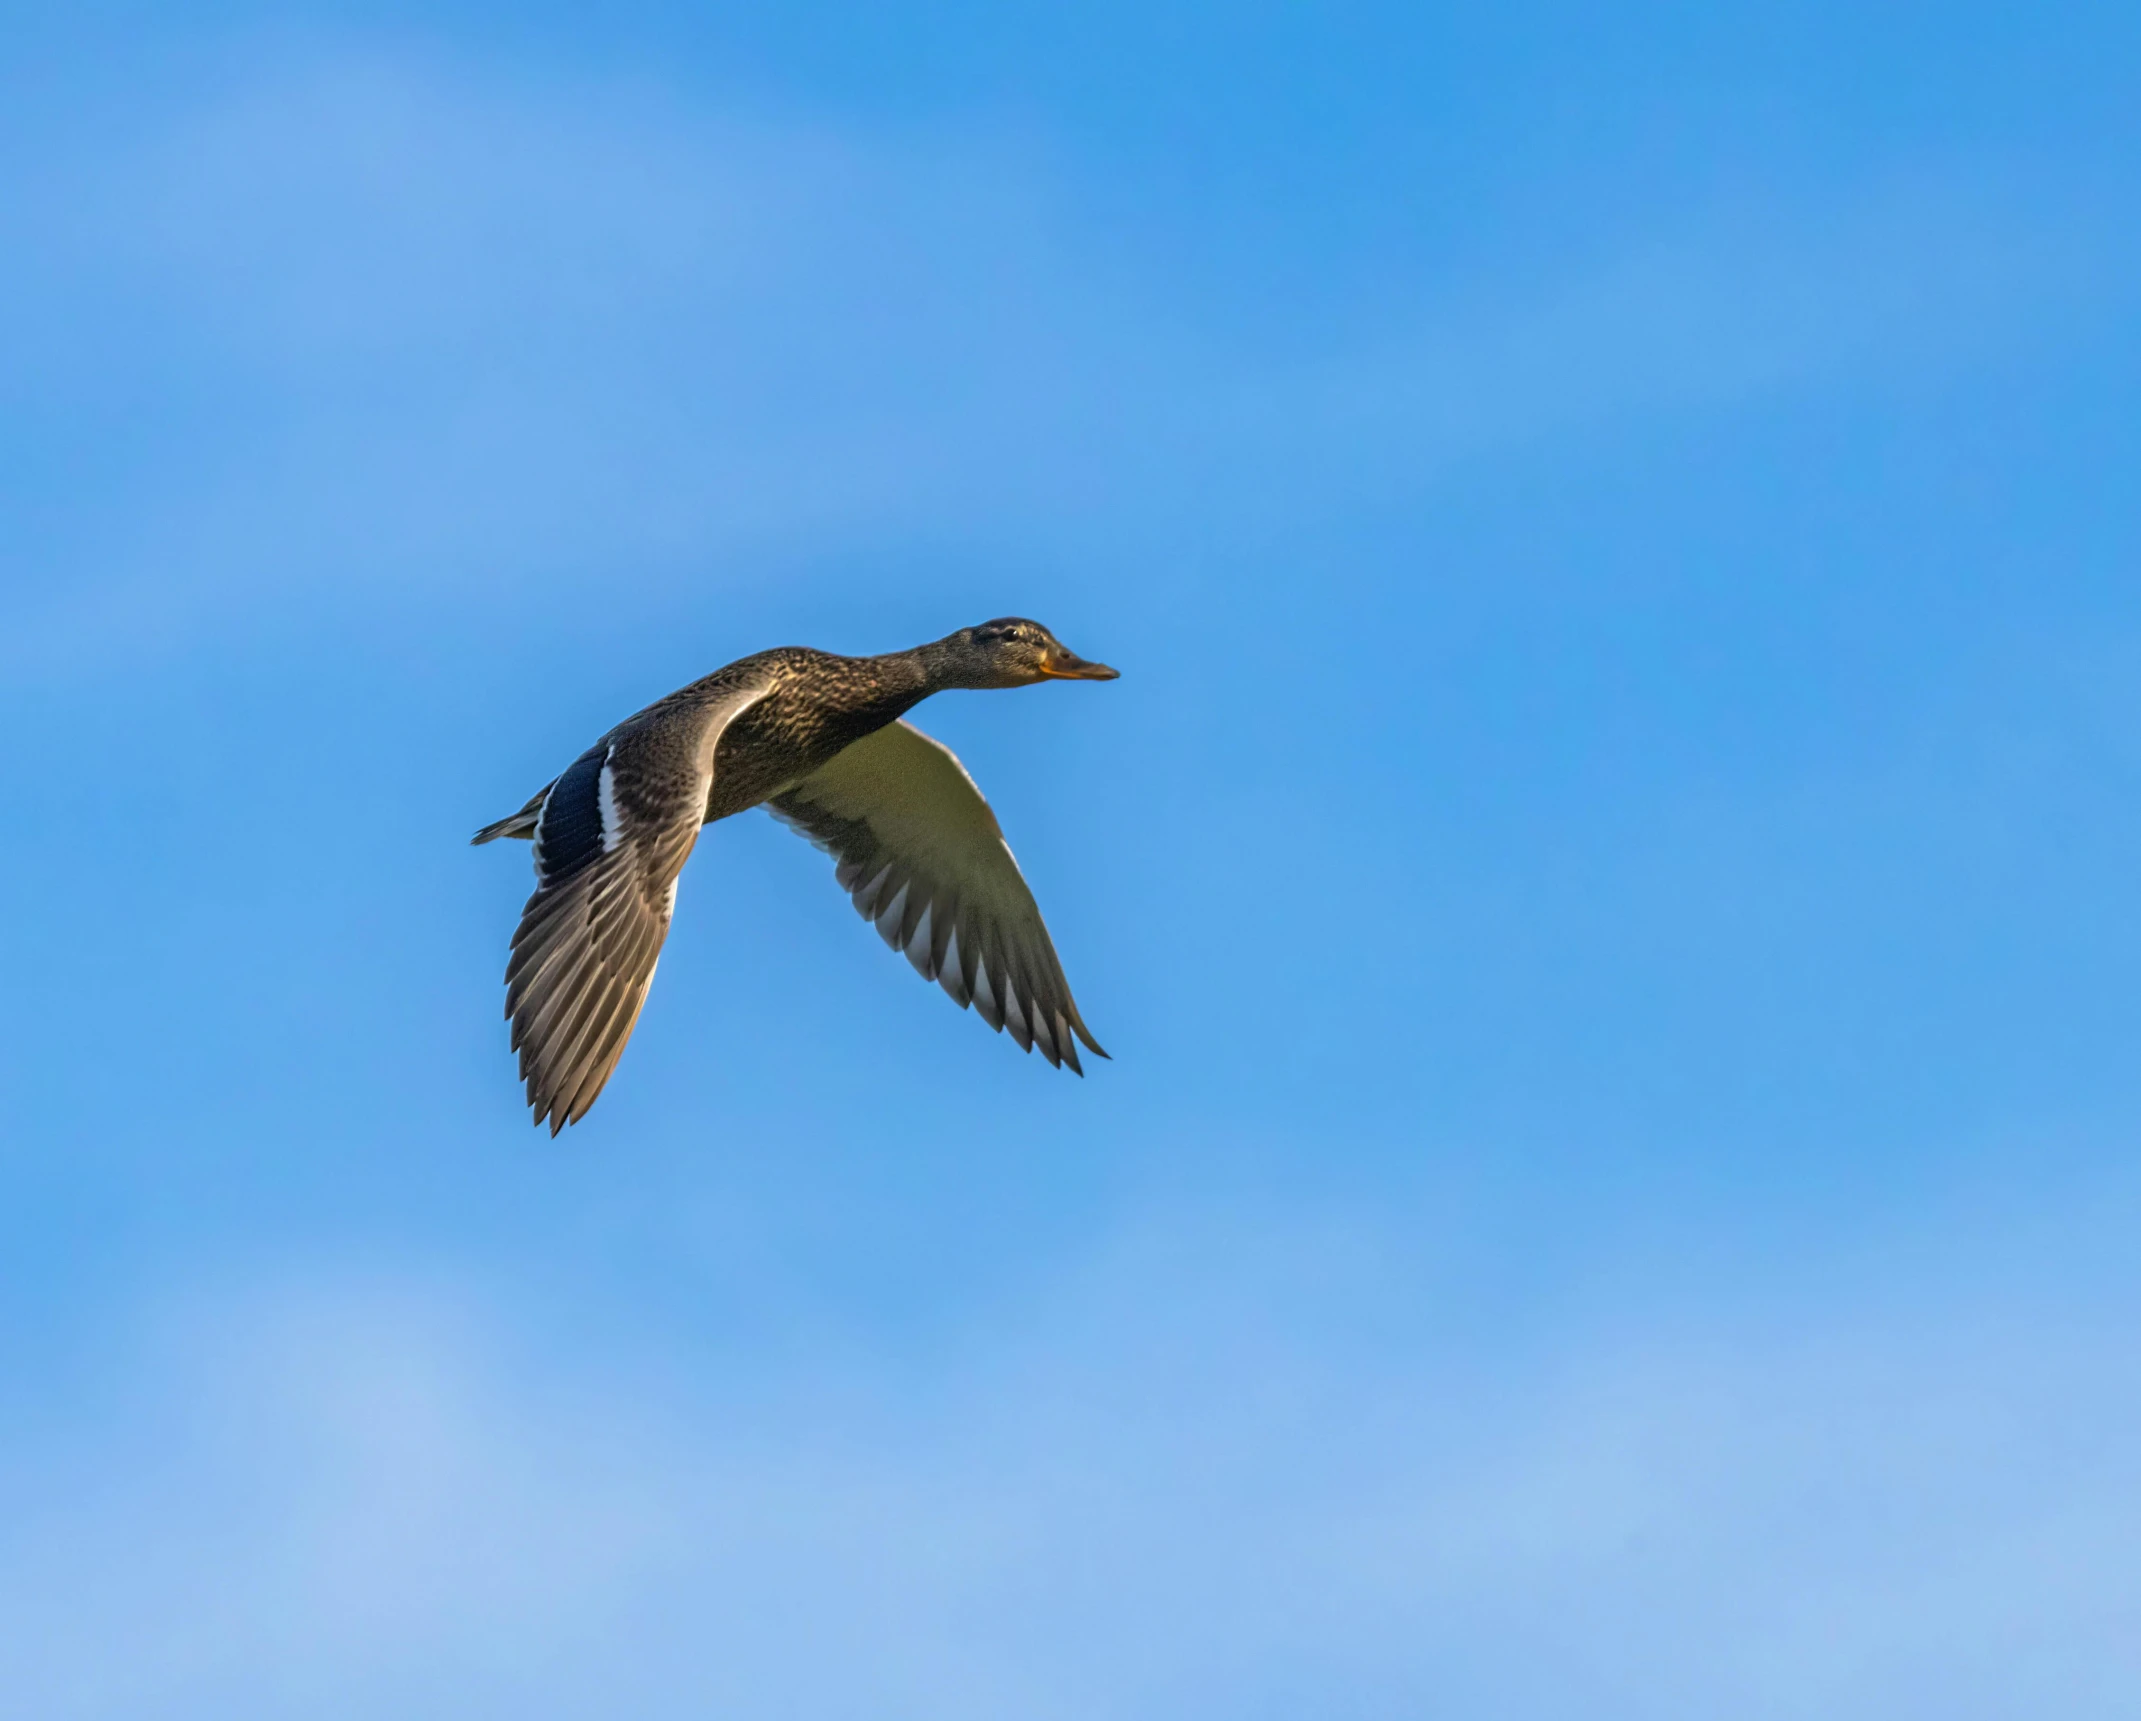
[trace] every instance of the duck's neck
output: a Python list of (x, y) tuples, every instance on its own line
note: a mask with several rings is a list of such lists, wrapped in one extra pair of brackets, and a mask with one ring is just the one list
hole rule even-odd
[(957, 635), (934, 641), (895, 655), (910, 661), (921, 685), (920, 698), (939, 691), (978, 686), (970, 653), (962, 648)]
[(978, 685), (972, 674), (972, 665), (949, 639), (879, 656), (870, 661), (881, 699), (897, 703), (896, 715), (936, 692)]
[(933, 657), (936, 647), (930, 645), (881, 655), (869, 659), (868, 688), (855, 715), (883, 723), (893, 721), (931, 694), (953, 684), (944, 677), (948, 666), (940, 656)]

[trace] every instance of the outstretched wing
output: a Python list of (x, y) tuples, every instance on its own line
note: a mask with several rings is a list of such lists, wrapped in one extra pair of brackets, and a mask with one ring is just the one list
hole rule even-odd
[(703, 704), (656, 709), (591, 748), (559, 777), (542, 799), (533, 834), (538, 886), (523, 910), (506, 975), (506, 1013), (535, 1122), (549, 1122), (553, 1136), (589, 1110), (621, 1056), (645, 999), (672, 916), (676, 880), (701, 828), (718, 734), (734, 716), (766, 694), (752, 686)]
[(769, 802), (769, 809), (837, 860), (836, 878), (864, 917), (928, 979), (935, 979), (963, 1008), (971, 1002), (993, 1029), (1009, 1028), (1017, 1043), (1081, 1074), (1076, 1041), (1107, 1057), (1081, 1019), (1041, 915), (985, 799), (951, 751), (905, 722), (895, 722), (850, 745), (817, 772)]

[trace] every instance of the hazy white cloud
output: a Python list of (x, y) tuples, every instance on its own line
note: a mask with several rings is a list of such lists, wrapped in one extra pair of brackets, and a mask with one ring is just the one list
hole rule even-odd
[(1064, 185), (1007, 139), (977, 133), (867, 136), (795, 118), (700, 111), (655, 85), (522, 86), (406, 54), (343, 54), (258, 61), (211, 99), (130, 119), (118, 138), (49, 146), (49, 171), (0, 211), (18, 271), (6, 306), (20, 329), (8, 378), (32, 415), (91, 426), (90, 453), (53, 470), (9, 633), (22, 655), (130, 631), (153, 639), (234, 603), (367, 601), (447, 587), (480, 596), (652, 578), (914, 538), (1059, 539), (1090, 515), (1164, 521), (1193, 508), (1207, 533), (1417, 489), (1457, 460), (1633, 413), (1717, 404), (1805, 379), (1972, 354), (2076, 287), (2095, 261), (2016, 212), (1922, 182), (1867, 195), (1847, 210), (1686, 217), (1558, 279), (1420, 281), (1413, 308), (1361, 329), (1308, 331), (1286, 352), (1213, 339), (1186, 288), (1080, 216)]
[(1793, 1326), (1753, 1318), (1661, 1333), (1634, 1319), (1489, 1363), (1436, 1344), (1431, 1313), (1389, 1321), (1421, 1288), (1369, 1222), (1147, 1227), (960, 1352), (891, 1373), (808, 1353), (695, 1397), (644, 1347), (638, 1369), (560, 1349), (466, 1286), (387, 1279), (268, 1285), (161, 1324), (131, 1361), (117, 1409), (40, 1444), (17, 1433), (9, 1469), (37, 1484), (0, 1553), (0, 1707), (43, 1716), (667, 1715), (1169, 1717), (1269, 1714), (1861, 1718), (2126, 1715), (2141, 1698), (2141, 1460), (2126, 1441), (2141, 1395), (2124, 1334), (1988, 1304), (1912, 1315), (1832, 1308)]

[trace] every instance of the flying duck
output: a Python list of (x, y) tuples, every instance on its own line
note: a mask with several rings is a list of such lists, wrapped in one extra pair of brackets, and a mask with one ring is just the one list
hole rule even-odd
[(924, 976), (1022, 1046), (1082, 1075), (1076, 1042), (1106, 1058), (1082, 1020), (1037, 907), (983, 795), (951, 751), (901, 719), (912, 706), (939, 690), (1014, 688), (1051, 680), (1115, 680), (1117, 670), (1079, 658), (1035, 621), (1004, 617), (909, 650), (861, 658), (790, 646), (749, 655), (657, 701), (611, 730), (514, 814), (475, 833), (473, 843), (532, 838), (537, 887), (523, 909), (506, 972), (506, 1014), (534, 1122), (558, 1130), (583, 1118), (607, 1082), (639, 1017), (672, 916), (678, 877), (703, 825), (762, 805), (831, 856), (856, 909)]

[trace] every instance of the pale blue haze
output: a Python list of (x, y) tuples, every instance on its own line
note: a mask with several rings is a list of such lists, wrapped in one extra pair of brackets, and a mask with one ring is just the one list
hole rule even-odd
[[(794, 1721), (2104, 1721), (2141, 1713), (2141, 23), (2131, 6), (643, 5), (30, 6), (0, 16), (0, 708), (12, 746), (0, 938), (0, 1712), (46, 1721), (762, 1717)], [(1113, 1063), (1058, 1076), (921, 985), (843, 907), (821, 857), (756, 815), (712, 830), (688, 869), (653, 1005), (602, 1105), (557, 1144), (528, 1131), (497, 1012), (526, 850), (466, 847), (614, 719), (724, 660), (775, 642), (884, 651), (1002, 612), (1035, 614), (1121, 682), (939, 699), (918, 713), (990, 790)]]

